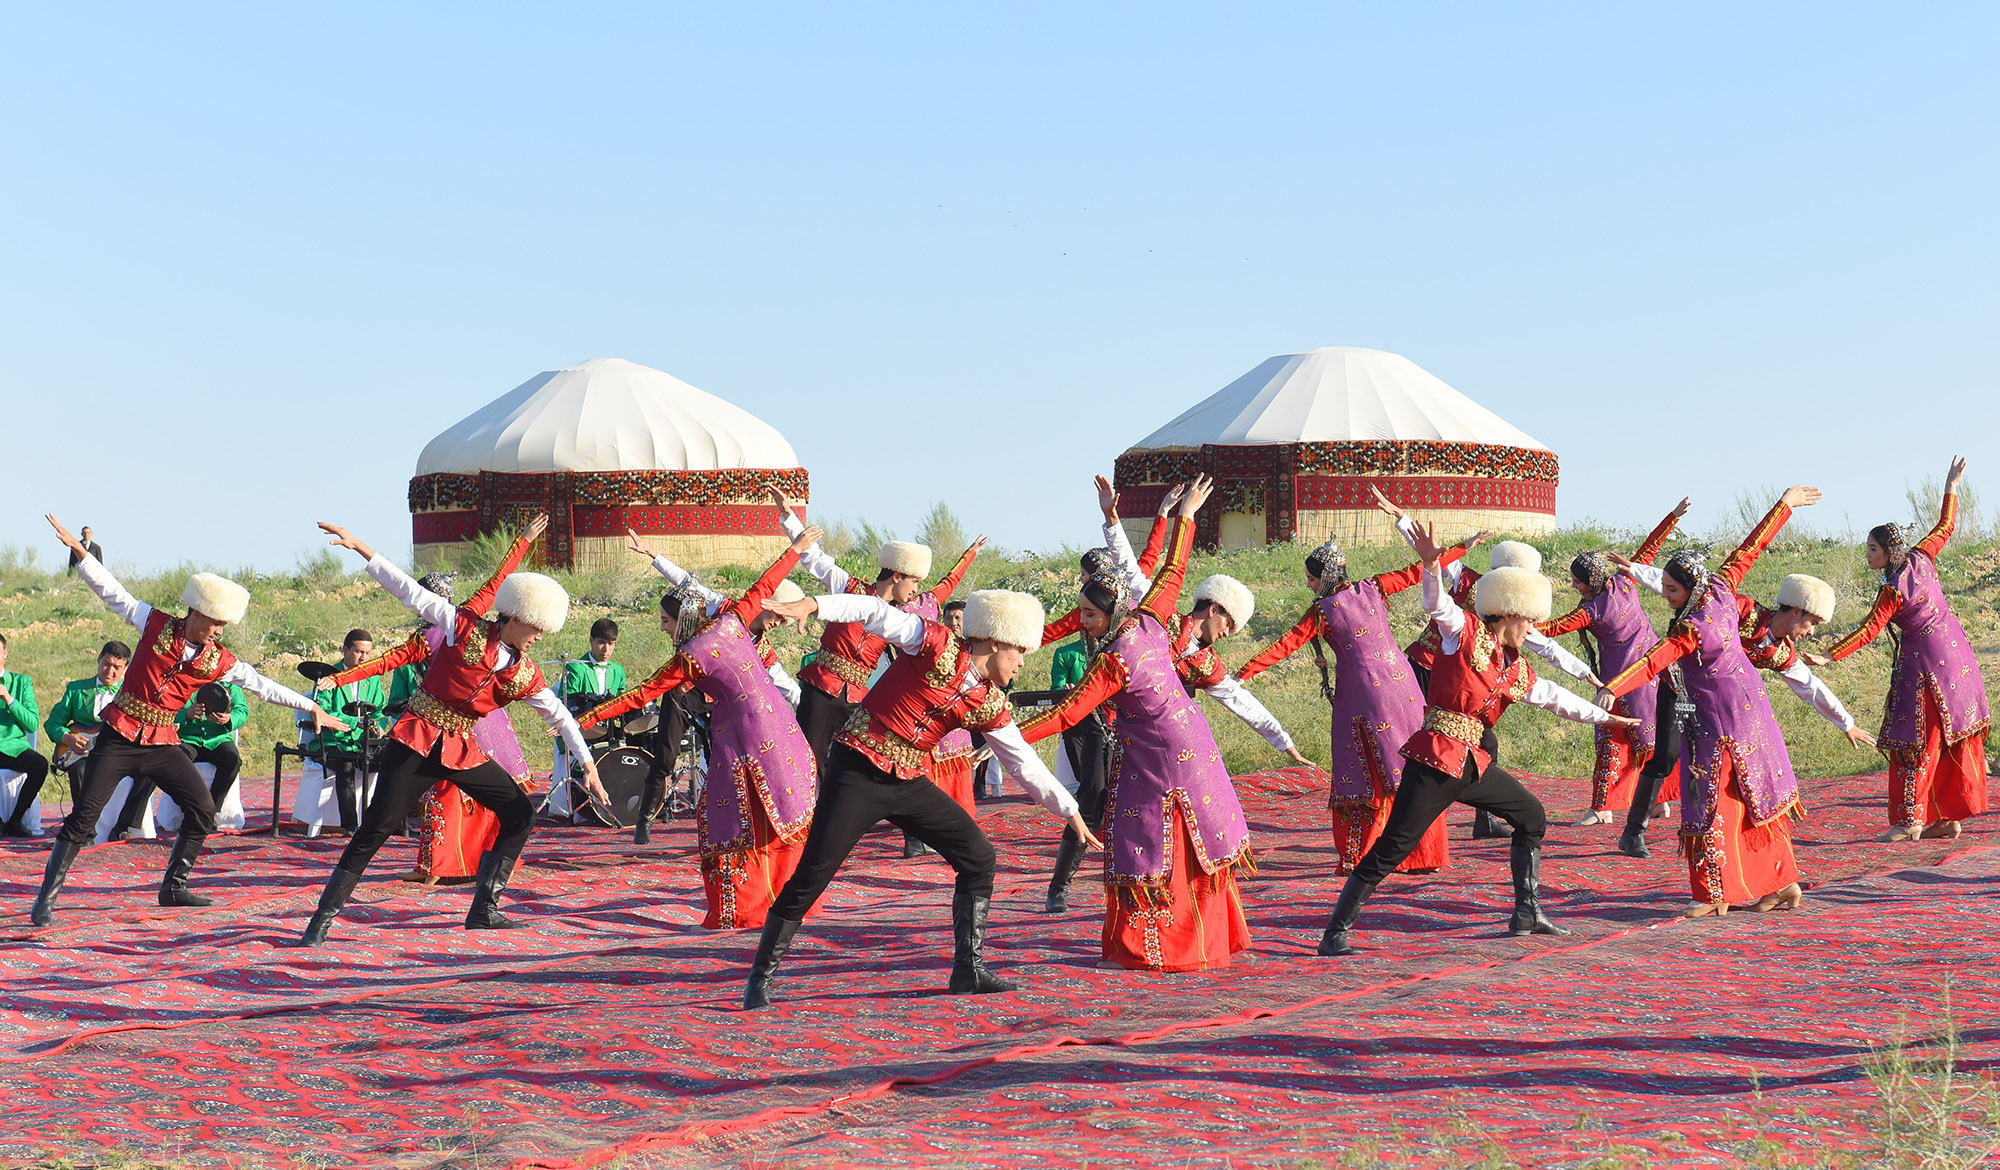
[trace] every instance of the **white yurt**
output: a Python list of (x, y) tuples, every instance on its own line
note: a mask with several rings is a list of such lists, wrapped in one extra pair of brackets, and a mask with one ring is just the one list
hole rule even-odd
[(636, 529), (664, 555), (689, 566), (768, 561), (786, 544), (763, 485), (775, 481), (803, 506), (808, 496), (808, 476), (788, 441), (771, 425), (731, 403), (658, 370), (620, 359), (601, 358), (538, 374), (440, 433), (422, 450), (409, 491), (416, 561), (420, 566), (502, 524), (518, 528), (537, 512), (548, 511), (552, 524), (539, 550), (542, 564), (586, 570), (624, 559), (625, 530)]
[(1205, 547), (1239, 547), (1294, 539), (1317, 543), (1331, 534), (1347, 544), (1387, 543), (1398, 539), (1388, 518), (1373, 508), (1372, 485), (1420, 519), (1436, 520), (1453, 536), (1479, 527), (1522, 536), (1553, 531), (1559, 459), (1544, 445), (1401, 355), (1361, 347), (1325, 347), (1273, 356), (1139, 441), (1116, 460), (1121, 516), (1136, 534), (1145, 527), (1167, 486), (1205, 472), (1217, 479), (1217, 498), (1200, 514), (1198, 540)]

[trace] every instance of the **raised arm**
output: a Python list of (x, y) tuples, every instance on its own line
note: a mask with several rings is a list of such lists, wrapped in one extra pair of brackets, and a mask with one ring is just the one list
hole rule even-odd
[(940, 606), (950, 599), (974, 561), (987, 543), (987, 538), (982, 534), (963, 553), (952, 569), (935, 585), (927, 591), (936, 599)]
[(1955, 457), (1947, 478), (1940, 504), (1940, 518), (1934, 527), (1912, 551), (1921, 552), (1935, 559), (1945, 546), (1954, 532), (1958, 505), (1957, 490), (1964, 473), (1966, 463), (1963, 457)]
[(1787, 489), (1781, 498), (1716, 572), (1727, 580), (1732, 588), (1739, 587), (1747, 573), (1789, 519), (1794, 508), (1815, 503), (1821, 497), (1818, 488), (1795, 486)]
[[(483, 618), (487, 616), (501, 586), (508, 577), (517, 570), (533, 542), (533, 535), (525, 535), (515, 541), (491, 577), (464, 604), (467, 610)], [(530, 529), (538, 534), (539, 529)]]
[(740, 599), (726, 604), (746, 626), (763, 610), (763, 604), (798, 565), (801, 549), (818, 543), (820, 530), (815, 527), (804, 531), (794, 539), (793, 545), (780, 555)]
[[(1144, 556), (1135, 556), (1121, 522), (1107, 522), (1104, 528), (1107, 549), (1126, 580), (1128, 588), (1134, 596), (1144, 596), (1152, 584), (1151, 571), (1158, 558), (1158, 551), (1152, 547), (1152, 540), (1149, 536), (1148, 552), (1153, 560), (1147, 562)], [(1155, 529), (1159, 529), (1163, 522), (1156, 518)]]
[(1447, 655), (1456, 653), (1465, 627), (1464, 611), (1446, 596), (1440, 567), (1441, 551), (1435, 542), (1435, 525), (1420, 526), (1414, 544), (1420, 558), (1423, 608), (1428, 618), (1437, 625), (1440, 636), (1440, 649)]
[(635, 710), (692, 680), (692, 675), (687, 666), (685, 653), (678, 653), (656, 671), (642, 684), (591, 708), (576, 720), (580, 728), (588, 729), (603, 721)]
[[(1422, 572), (1421, 561), (1396, 570), (1388, 571), (1377, 575), (1371, 579), (1385, 596), (1392, 596), (1420, 583)], [(1439, 560), (1442, 575), (1447, 581), (1454, 580), (1458, 565), (1470, 546), (1465, 544), (1457, 544), (1441, 550)]]
[(1662, 520), (1635, 551), (1630, 559), (1633, 563), (1649, 565), (1656, 559), (1665, 541), (1676, 528), (1680, 520), (1691, 507), (1691, 498), (1684, 499)]
[(1074, 727), (1090, 715), (1098, 706), (1118, 693), (1124, 686), (1126, 676), (1114, 655), (1100, 654), (1094, 657), (1081, 679), (1054, 706), (1030, 716), (1020, 724), (1020, 733), (1025, 742), (1033, 743)]
[(1073, 607), (1069, 612), (1044, 627), (1041, 646), (1045, 647), (1078, 633), (1080, 629), (1080, 610)]
[(338, 672), (328, 680), (328, 687), (342, 686), (365, 678), (374, 677), (423, 660), (429, 655), (430, 647), (421, 630), (412, 634), (404, 643), (374, 658), (366, 660), (349, 669)]
[[(815, 543), (800, 553), (799, 564), (829, 592), (839, 594), (849, 591), (852, 579), (819, 544)], [(795, 541), (807, 528), (793, 510), (788, 499), (780, 489), (771, 485), (770, 490), (781, 512), (780, 525), (786, 536)]]
[(86, 554), (78, 564), (77, 571), (89, 588), (119, 617), (136, 628), (143, 629), (152, 611), (151, 606), (135, 598), (92, 556)]
[(1622, 697), (1665, 672), (1670, 665), (1694, 651), (1698, 640), (1694, 632), (1683, 624), (1677, 624), (1667, 638), (1658, 643), (1644, 658), (1634, 663), (1614, 679), (1607, 681), (1601, 690), (1615, 697)]
[(1324, 629), (1324, 618), (1318, 606), (1308, 607), (1307, 612), (1293, 627), (1251, 658), (1236, 674), (1238, 682), (1246, 682), (1274, 666), (1307, 644)]
[(1890, 621), (1902, 606), (1904, 598), (1894, 585), (1884, 584), (1880, 588), (1876, 599), (1862, 625), (1834, 645), (1825, 657), (1829, 661), (1840, 661), (1870, 644), (1886, 629)]

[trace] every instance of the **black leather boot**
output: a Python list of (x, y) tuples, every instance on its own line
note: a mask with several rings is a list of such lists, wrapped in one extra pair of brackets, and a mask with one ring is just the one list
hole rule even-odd
[(78, 846), (57, 839), (46, 867), (43, 882), (31, 913), (31, 922), (37, 926), (47, 926), (52, 922), (53, 912), (71, 866), (79, 851)]
[(908, 859), (915, 859), (935, 852), (920, 840), (905, 833), (903, 839), (903, 858)]
[(789, 949), (801, 923), (796, 920), (786, 920), (770, 915), (766, 920), (750, 973), (744, 1001), (744, 1010), (757, 1010), (770, 1006), (775, 973)]
[(1475, 839), (1494, 839), (1512, 836), (1511, 826), (1497, 820), (1485, 809), (1477, 809), (1471, 836)]
[(1633, 829), (1629, 824), (1620, 835), (1617, 848), (1625, 855), (1636, 858), (1649, 858), (1651, 855), (1644, 828)]
[(511, 929), (523, 927), (527, 924), (505, 917), (497, 906), (498, 896), (505, 890), (511, 878), (516, 863), (514, 858), (503, 856), (489, 849), (481, 859), (472, 904), (465, 921), (465, 929)]
[(635, 823), (633, 833), (633, 844), (638, 845), (646, 845), (650, 843), (650, 818), (642, 816)]
[(1515, 905), (1508, 932), (1516, 936), (1542, 935), (1567, 936), (1570, 932), (1550, 922), (1540, 911), (1538, 903), (1540, 859), (1540, 845), (1528, 840), (1525, 835), (1516, 835), (1510, 854), (1515, 900)]
[(351, 895), (362, 874), (335, 867), (316, 908), (300, 941), (299, 946), (317, 946), (326, 940), (331, 926)]
[(1065, 829), (1062, 839), (1046, 897), (1045, 911), (1050, 914), (1066, 913), (1068, 909), (1067, 896), (1068, 890), (1086, 855), (1086, 850), (1080, 838), (1071, 830)]
[(1375, 891), (1375, 885), (1364, 881), (1353, 875), (1349, 875), (1338, 898), (1335, 908), (1316, 951), (1320, 957), (1335, 957), (1353, 954), (1355, 950), (1348, 937), (1357, 920), (1362, 907)]
[(998, 978), (984, 965), (983, 954), (989, 907), (988, 897), (958, 893), (953, 899), (954, 962), (947, 990), (951, 994), (982, 994), (1015, 991), (1018, 985)]
[(195, 894), (188, 889), (187, 884), (193, 865), (200, 852), (204, 837), (192, 837), (184, 830), (177, 837), (158, 894), (158, 904), (164, 907), (207, 907), (213, 905), (212, 900)]

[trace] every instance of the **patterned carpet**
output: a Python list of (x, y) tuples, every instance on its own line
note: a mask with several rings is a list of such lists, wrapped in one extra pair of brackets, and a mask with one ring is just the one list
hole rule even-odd
[[(1002, 855), (990, 957), (1022, 993), (947, 998), (949, 870), (935, 859), (905, 862), (888, 833), (866, 840), (795, 948), (770, 1012), (736, 1012), (753, 937), (703, 932), (690, 829), (679, 824), (643, 850), (606, 831), (538, 829), (507, 906), (530, 931), (462, 932), (467, 889), (402, 885), (410, 846), (393, 842), (325, 949), (291, 947), (340, 843), (220, 837), (196, 876), (214, 909), (165, 911), (151, 903), (165, 843), (106, 845), (79, 858), (55, 926), (37, 932), (25, 921), (47, 844), (0, 842), (0, 1094), (0, 1157), (15, 1161), (120, 1148), (197, 1165), (454, 1166), (964, 1165), (1218, 1166), (1332, 1164), (1359, 1145), (1388, 1165), (1440, 1165), (1445, 1150), (1499, 1149), (1526, 1165), (1572, 1165), (1619, 1150), (1649, 1151), (1660, 1163), (1733, 1165), (1753, 1137), (1814, 1150), (1866, 1149), (1872, 1091), (1863, 1069), (1879, 1037), (1936, 1030), (1947, 989), (1970, 1066), (2000, 1067), (2000, 853), (1990, 817), (1957, 841), (1880, 846), (1881, 779), (1813, 781), (1796, 839), (1811, 891), (1800, 912), (1680, 923), (1687, 879), (1663, 830), (1648, 862), (1618, 856), (1613, 828), (1551, 830), (1544, 901), (1573, 938), (1507, 938), (1506, 841), (1468, 841), (1469, 811), (1452, 810), (1454, 865), (1438, 876), (1393, 878), (1365, 913), (1354, 959), (1310, 957), (1337, 885), (1321, 792), (1298, 771), (1242, 778), (1263, 869), (1244, 886), (1257, 950), (1228, 972), (1156, 976), (1096, 969), (1099, 907), (1086, 895), (1065, 918), (1038, 913), (1056, 828), (1038, 808), (1006, 800), (981, 813)], [(1584, 802), (1582, 781), (1534, 780), (1559, 824)]]

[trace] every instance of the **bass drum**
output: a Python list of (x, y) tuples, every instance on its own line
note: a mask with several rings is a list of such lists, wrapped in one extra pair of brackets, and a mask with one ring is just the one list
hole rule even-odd
[[(653, 767), (654, 759), (651, 753), (641, 748), (626, 746), (600, 750), (595, 758), (599, 779), (610, 799), (609, 809), (592, 802), (579, 801), (588, 817), (605, 827), (630, 828), (638, 823), (645, 781)], [(581, 798), (581, 781), (576, 787)]]

